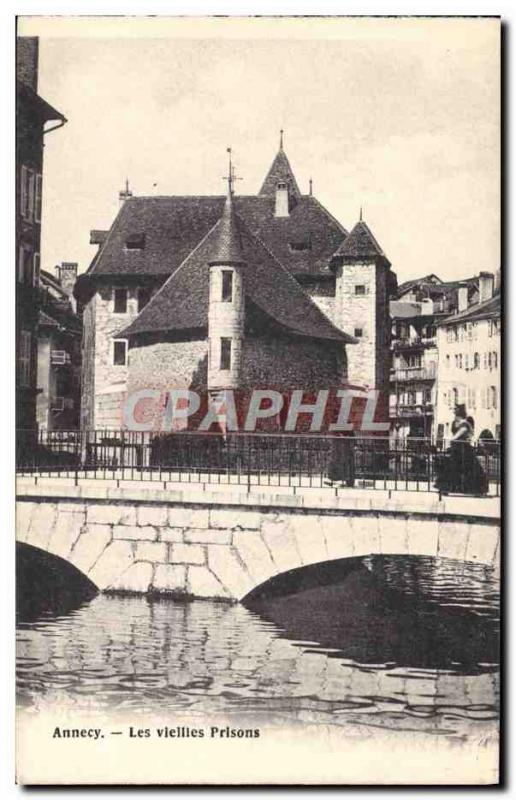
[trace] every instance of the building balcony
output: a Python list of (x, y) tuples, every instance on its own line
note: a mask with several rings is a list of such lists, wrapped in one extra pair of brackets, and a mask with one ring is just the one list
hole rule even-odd
[(425, 417), (433, 417), (434, 411), (434, 407), (432, 403), (400, 403), (397, 405), (391, 405), (389, 409), (389, 415), (391, 419), (409, 419)]
[(418, 380), (416, 381), (427, 380), (435, 380), (436, 374), (436, 369), (427, 367), (404, 367), (391, 370), (390, 378), (391, 382), (400, 382)]
[(410, 349), (419, 350), (429, 347), (436, 346), (436, 337), (416, 336), (411, 337), (394, 339), (392, 341), (392, 347), (395, 352), (409, 351)]
[(71, 364), (71, 358), (69, 353), (63, 350), (51, 350), (51, 364), (54, 366), (63, 366)]

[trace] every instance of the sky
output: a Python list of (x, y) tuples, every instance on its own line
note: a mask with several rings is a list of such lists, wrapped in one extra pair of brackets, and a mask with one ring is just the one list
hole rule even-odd
[(20, 22), (19, 34), (40, 35), (39, 93), (69, 119), (65, 127), (45, 137), (42, 267), (50, 271), (60, 261), (79, 261), (79, 272), (87, 268), (96, 250), (89, 243), (89, 229), (109, 229), (118, 208), (118, 194), (127, 176), (134, 194), (223, 194), (227, 147), (232, 146), (238, 176), (237, 193), (256, 194), (278, 148), (280, 127), (284, 129), (284, 147), (302, 192), (308, 192), (309, 177), (313, 177), (315, 195), (349, 231), (356, 222), (362, 205), (364, 217), (389, 258), (400, 281), (432, 272), (447, 280), (499, 269), (500, 182), (499, 29), (496, 19), (453, 19), (208, 20), (32, 19)]

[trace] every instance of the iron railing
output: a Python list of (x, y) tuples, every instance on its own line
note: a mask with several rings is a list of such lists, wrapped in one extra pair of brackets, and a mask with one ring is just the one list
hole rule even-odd
[[(322, 435), (230, 434), (226, 435), (194, 432), (156, 433), (121, 430), (96, 430), (92, 431), (61, 431), (19, 432), (17, 452), (17, 470), (20, 475), (50, 475), (76, 478), (108, 478), (117, 480), (224, 483), (232, 484), (323, 487), (332, 486), (413, 491), (438, 491), (435, 484), (449, 455), (448, 443), (422, 439), (394, 439), (375, 437), (353, 437)], [(476, 494), (469, 484), (472, 463), (490, 495), (499, 495), (502, 468), (500, 442), (493, 440), (461, 447), (454, 453), (455, 490)]]

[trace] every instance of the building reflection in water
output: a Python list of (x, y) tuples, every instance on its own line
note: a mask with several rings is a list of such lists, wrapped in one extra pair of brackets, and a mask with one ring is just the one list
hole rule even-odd
[(181, 715), (247, 714), (260, 715), (263, 720), (310, 719), (344, 723), (365, 718), (397, 727), (449, 731), (470, 726), (477, 728), (498, 716), (498, 581), (489, 567), (427, 558), (377, 557), (356, 560), (356, 568), (341, 583), (256, 603), (253, 609), (204, 601), (185, 603), (141, 598), (99, 596), (66, 614), (18, 624), (18, 695), (21, 706), (42, 709), (62, 703), (80, 709), (112, 709)]

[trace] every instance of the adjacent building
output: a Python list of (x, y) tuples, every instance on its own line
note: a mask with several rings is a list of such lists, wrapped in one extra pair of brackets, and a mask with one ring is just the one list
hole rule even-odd
[(43, 140), (45, 134), (62, 126), (66, 121), (64, 116), (38, 95), (38, 39), (34, 37), (18, 37), (17, 42), (17, 87), (16, 187), (16, 366), (17, 429), (33, 432), (36, 428), (37, 368), (37, 335), (39, 316), (39, 297), (38, 290), (40, 267), (40, 250), (42, 215), (43, 173)]
[(79, 426), (82, 328), (81, 318), (76, 312), (76, 302), (73, 296), (73, 289), (77, 275), (77, 263), (64, 262), (55, 268), (55, 276), (41, 269), (40, 274), (39, 301), (39, 318), (37, 342), (37, 422), (39, 431), (74, 430)]
[[(398, 438), (417, 437), (449, 438), (454, 406), (456, 402), (466, 403), (469, 412), (478, 417), (477, 434), (484, 428), (496, 435), (499, 430), (499, 407), (497, 422), (495, 405), (499, 406), (498, 374), (499, 353), (493, 345), (493, 338), (489, 338), (490, 347), (480, 341), (489, 327), (479, 324), (479, 313), (487, 320), (489, 314), (500, 315), (499, 288), (492, 273), (480, 273), (480, 275), (459, 281), (445, 282), (434, 274), (399, 285), (396, 300), (391, 301), (390, 310), (392, 321), (392, 363), (390, 389), (390, 416), (393, 435)], [(491, 384), (483, 370), (483, 363), (492, 377)]]
[(435, 431), (437, 437), (447, 439), (450, 435), (455, 403), (465, 403), (468, 414), (475, 420), (475, 437), (485, 440), (500, 438), (501, 430), (500, 372), (501, 366), (501, 296), (498, 281), (492, 273), (481, 272), (478, 281), (479, 289), (477, 302), (461, 306), (455, 314), (440, 321), (437, 326), (437, 344), (439, 352), (439, 359), (436, 388)]
[(388, 394), (390, 321), (388, 303), (397, 282), (389, 261), (365, 221), (360, 219), (350, 233), (312, 195), (301, 193), (282, 144), (257, 195), (234, 196), (233, 171), (230, 165), (227, 196), (134, 197), (128, 187), (120, 194), (121, 208), (109, 231), (92, 230), (90, 240), (99, 246), (89, 270), (78, 278), (75, 293), (84, 308), (81, 426), (85, 428), (121, 428), (123, 400), (138, 389), (187, 387), (203, 391), (263, 387), (317, 389), (352, 382), (378, 389), (386, 399)]

